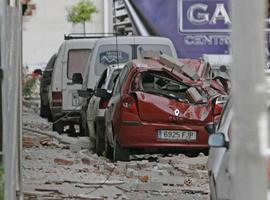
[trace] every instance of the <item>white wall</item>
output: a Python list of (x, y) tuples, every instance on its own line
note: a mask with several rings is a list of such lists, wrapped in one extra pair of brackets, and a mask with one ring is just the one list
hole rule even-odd
[[(66, 16), (67, 14), (66, 7), (70, 6), (77, 2), (77, 0), (32, 0), (31, 3), (36, 3), (36, 10), (31, 17), (24, 17), (23, 32), (23, 64), (29, 66), (31, 70), (35, 68), (41, 68), (45, 66), (52, 54), (58, 51), (58, 49), (64, 38), (64, 34), (70, 33), (72, 30), (72, 24), (67, 22)], [(98, 9), (99, 13), (93, 15), (92, 22), (86, 24), (86, 32), (103, 32), (103, 0), (92, 0)]]

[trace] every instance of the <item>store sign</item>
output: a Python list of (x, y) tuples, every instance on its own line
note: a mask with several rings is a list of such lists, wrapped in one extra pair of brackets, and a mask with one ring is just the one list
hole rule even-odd
[[(173, 41), (177, 51), (178, 57), (183, 58), (199, 58), (204, 54), (229, 54), (231, 42), (231, 31), (230, 27), (232, 22), (230, 6), (230, 0), (150, 0), (129, 0), (139, 13), (143, 26), (152, 28), (155, 32), (155, 35), (167, 37)], [(265, 20), (266, 26), (266, 35), (265, 48), (266, 56), (270, 59), (270, 19)]]
[(231, 20), (229, 11), (228, 6), (228, 1), (220, 0), (178, 0), (178, 15), (180, 32), (229, 32), (230, 30), (229, 28), (231, 24)]

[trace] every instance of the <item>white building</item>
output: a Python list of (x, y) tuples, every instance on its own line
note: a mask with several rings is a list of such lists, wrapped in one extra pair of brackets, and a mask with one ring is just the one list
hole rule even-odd
[[(30, 71), (36, 68), (44, 68), (49, 59), (51, 55), (58, 51), (60, 45), (64, 39), (64, 35), (74, 31), (78, 32), (78, 28), (77, 30), (72, 29), (72, 24), (67, 21), (67, 13), (66, 8), (70, 6), (75, 4), (79, 0), (31, 0), (31, 4), (32, 3), (36, 5), (36, 9), (31, 17), (24, 17), (23, 32), (23, 66), (29, 66)], [(112, 32), (112, 23), (109, 22), (112, 21), (112, 0), (91, 0), (97, 8), (99, 12), (93, 14), (92, 21), (86, 24), (86, 33), (95, 33)]]

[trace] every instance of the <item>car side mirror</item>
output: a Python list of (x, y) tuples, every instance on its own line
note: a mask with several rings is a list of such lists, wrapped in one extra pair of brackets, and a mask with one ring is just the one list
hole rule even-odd
[(216, 148), (224, 148), (224, 147), (228, 149), (229, 147), (229, 142), (226, 141), (225, 138), (224, 134), (220, 132), (216, 133), (214, 133), (210, 135), (208, 139), (208, 143), (209, 147)]
[(87, 98), (88, 98), (92, 97), (93, 93), (93, 90), (91, 89), (87, 89), (89, 90), (77, 90), (78, 93), (80, 97)]
[(216, 129), (216, 123), (212, 122), (210, 124), (209, 122), (206, 126), (205, 124), (205, 129), (210, 136), (212, 134), (215, 133)]
[(95, 92), (95, 96), (102, 98), (109, 99), (111, 97), (111, 93), (110, 93), (105, 89), (100, 88), (96, 88)]
[(72, 77), (72, 83), (75, 84), (82, 84), (83, 82), (82, 74), (80, 73), (74, 73)]

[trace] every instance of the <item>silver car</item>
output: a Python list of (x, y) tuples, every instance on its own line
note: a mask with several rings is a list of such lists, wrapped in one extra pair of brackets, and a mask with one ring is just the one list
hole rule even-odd
[(229, 168), (229, 156), (231, 151), (229, 147), (230, 131), (230, 126), (232, 119), (233, 115), (232, 104), (231, 100), (229, 99), (226, 104), (222, 113), (220, 121), (216, 129), (213, 124), (206, 125), (206, 128), (210, 135), (208, 141), (210, 148), (208, 161), (207, 166), (208, 164), (208, 169), (210, 192), (210, 200), (226, 199), (228, 200), (232, 199), (231, 194), (232, 189), (231, 178), (231, 174)]
[(101, 98), (99, 97), (99, 93), (101, 92), (109, 94), (112, 92), (114, 85), (115, 81), (124, 65), (123, 64), (119, 65), (115, 64), (116, 65), (111, 65), (107, 67), (101, 76), (94, 90), (94, 94), (89, 102), (87, 110), (87, 126), (89, 130), (89, 134), (90, 140), (94, 149), (98, 155), (102, 154), (104, 150), (104, 139), (105, 127), (104, 118), (105, 108), (106, 108), (109, 101), (110, 94), (109, 96), (108, 94), (108, 98)]

